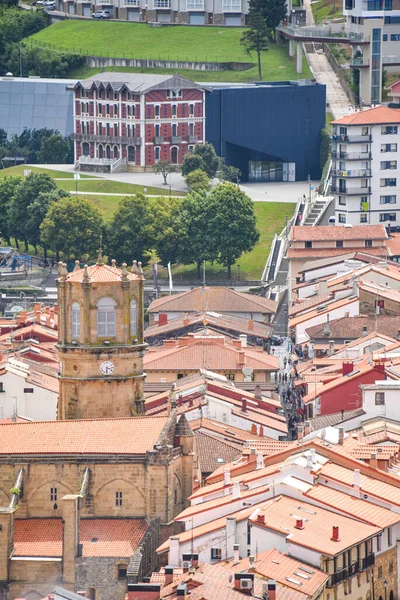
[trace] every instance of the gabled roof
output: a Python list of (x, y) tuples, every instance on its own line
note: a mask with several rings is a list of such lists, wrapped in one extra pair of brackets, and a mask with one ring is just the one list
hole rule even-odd
[(391, 108), (384, 106), (379, 106), (373, 108), (361, 111), (358, 111), (353, 114), (334, 121), (332, 122), (333, 126), (337, 124), (342, 125), (366, 125), (383, 124), (400, 123), (400, 110)]
[(223, 440), (217, 438), (200, 430), (196, 430), (194, 435), (196, 440), (196, 449), (200, 465), (200, 471), (203, 473), (211, 473), (219, 466), (221, 459), (224, 463), (228, 463), (234, 460), (240, 456), (240, 445)]
[[(388, 237), (384, 225), (380, 224), (376, 225), (357, 225), (349, 227), (344, 225), (311, 227), (297, 226), (292, 227), (290, 235), (290, 240), (295, 242), (304, 241), (319, 241), (323, 242), (330, 241), (364, 240), (368, 239), (377, 240), (386, 240)], [(340, 248), (341, 253), (344, 254), (349, 251), (347, 248)], [(369, 252), (373, 248), (367, 248)], [(398, 113), (400, 118), (400, 110)]]
[(350, 297), (346, 297), (327, 304), (326, 303), (326, 307), (322, 306), (318, 308), (305, 313), (293, 318), (289, 322), (289, 326), (290, 328), (294, 327), (299, 324), (307, 321), (317, 316), (328, 314), (332, 311), (339, 308), (346, 308), (350, 304), (355, 302), (359, 302), (358, 296), (352, 296)]
[[(104, 264), (96, 264), (87, 267), (87, 271), (90, 283), (99, 283), (120, 282), (123, 280), (122, 269)], [(63, 281), (78, 282), (82, 283), (84, 279), (85, 269), (84, 268), (73, 271), (63, 278), (62, 276), (58, 279)], [(132, 272), (128, 272), (126, 276), (128, 280), (134, 280), (141, 279), (140, 275), (136, 274)]]
[(137, 417), (133, 418), (88, 420), (74, 420), (0, 424), (0, 455), (49, 455), (76, 454), (80, 455), (115, 454), (128, 455), (145, 454), (147, 450), (151, 450), (158, 441), (167, 421), (167, 417)]
[(238, 312), (269, 313), (274, 313), (276, 308), (276, 302), (258, 295), (236, 291), (226, 287), (200, 287), (192, 290), (174, 295), (166, 296), (152, 301), (148, 309), (148, 313), (169, 312), (213, 312), (222, 313), (226, 312), (233, 313)]
[(116, 91), (126, 88), (131, 92), (142, 93), (148, 92), (154, 89), (206, 89), (200, 85), (182, 77), (179, 74), (169, 75), (147, 74), (137, 73), (104, 72), (94, 75), (85, 80), (78, 81), (72, 88), (82, 87), (89, 90), (92, 86), (97, 87), (104, 87), (109, 86)]
[(390, 336), (396, 335), (400, 327), (400, 316), (394, 316), (380, 315), (375, 318), (371, 319), (371, 316), (363, 315), (357, 315), (352, 317), (343, 317), (330, 321), (329, 326), (331, 331), (330, 335), (325, 335), (324, 330), (326, 324), (324, 323), (309, 327), (306, 332), (310, 339), (326, 339), (328, 344), (330, 339), (359, 339), (362, 335), (365, 327), (369, 333), (373, 331)]

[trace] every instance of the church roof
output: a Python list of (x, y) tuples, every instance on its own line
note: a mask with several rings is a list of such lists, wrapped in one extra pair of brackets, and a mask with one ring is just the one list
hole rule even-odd
[[(122, 281), (123, 277), (122, 269), (120, 269), (114, 266), (110, 266), (106, 264), (96, 264), (91, 266), (73, 271), (66, 276), (61, 278), (62, 280), (67, 281), (79, 282), (82, 283), (85, 275), (85, 269), (91, 283), (105, 283), (118, 282)], [(129, 271), (126, 275), (128, 280), (134, 280), (141, 279), (140, 275)]]
[(62, 455), (66, 454), (91, 455), (111, 454), (128, 455), (141, 455), (152, 449), (157, 444), (167, 420), (165, 416), (147, 417), (140, 417), (117, 419), (75, 420), (17, 423), (0, 423), (0, 455)]
[(185, 414), (182, 414), (176, 427), (175, 434), (176, 436), (181, 437), (193, 437), (193, 433), (190, 427), (186, 417)]

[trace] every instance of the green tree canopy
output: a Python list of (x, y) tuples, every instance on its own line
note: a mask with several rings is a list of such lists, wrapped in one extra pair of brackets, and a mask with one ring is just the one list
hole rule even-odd
[(153, 171), (157, 174), (161, 174), (163, 178), (164, 182), (163, 180), (164, 185), (167, 185), (167, 180), (168, 174), (172, 173), (176, 171), (176, 166), (172, 164), (167, 160), (160, 160), (154, 164), (153, 167)]
[(150, 216), (149, 200), (142, 194), (137, 194), (136, 196), (123, 198), (119, 203), (118, 207), (112, 219), (107, 228), (108, 233), (107, 236), (108, 243), (107, 250), (109, 256), (116, 259), (118, 263), (129, 262), (133, 259), (140, 261), (144, 264), (148, 263), (148, 258), (146, 254), (151, 246), (148, 231)]
[(40, 151), (38, 155), (38, 162), (46, 164), (66, 164), (70, 151), (70, 146), (66, 138), (65, 138), (59, 134), (53, 134), (48, 137), (45, 137), (42, 142)]
[(23, 183), (23, 179), (21, 177), (11, 176), (7, 176), (0, 180), (0, 234), (9, 246), (11, 244), (10, 239), (13, 234), (11, 226), (10, 227), (9, 213), (11, 202), (17, 188)]
[(268, 50), (268, 36), (269, 30), (265, 18), (261, 12), (256, 12), (254, 9), (249, 11), (248, 20), (248, 27), (242, 35), (240, 42), (243, 47), (244, 47), (247, 54), (251, 54), (251, 52), (256, 52), (257, 55), (259, 80), (262, 81), (261, 52)]
[(192, 153), (187, 153), (183, 161), (181, 168), (182, 176), (187, 177), (191, 173), (198, 170), (201, 170), (205, 172), (205, 165), (200, 155)]
[(190, 191), (194, 191), (203, 190), (209, 191), (210, 187), (210, 180), (206, 172), (200, 169), (196, 169), (188, 174), (185, 179), (185, 182)]
[(42, 243), (57, 252), (62, 251), (66, 258), (71, 257), (80, 258), (95, 251), (98, 247), (102, 226), (102, 219), (100, 211), (90, 201), (78, 196), (69, 196), (60, 199), (50, 205), (48, 212), (40, 227)]
[(252, 11), (262, 15), (265, 21), (265, 23), (268, 29), (273, 32), (273, 33), (276, 38), (276, 28), (287, 15), (287, 9), (286, 0), (251, 0), (249, 7), (249, 17)]
[(201, 157), (205, 168), (202, 168), (207, 174), (210, 179), (215, 177), (220, 165), (220, 160), (215, 151), (214, 146), (210, 143), (206, 142), (203, 144), (196, 144), (194, 151), (194, 155)]
[[(70, 196), (68, 192), (58, 188), (48, 192), (40, 192), (32, 203), (27, 208), (26, 234), (29, 243), (34, 246), (36, 251), (37, 246), (41, 244), (40, 227), (41, 224), (45, 218), (52, 203), (57, 201), (61, 198)], [(44, 244), (44, 258), (47, 259), (47, 245)]]
[(26, 249), (28, 249), (28, 208), (37, 198), (40, 193), (47, 193), (57, 190), (57, 186), (53, 179), (47, 174), (40, 173), (38, 174), (32, 174), (28, 177), (16, 188), (10, 204), (9, 213), (9, 219), (11, 235), (17, 239), (24, 240)]
[(172, 198), (159, 197), (150, 201), (148, 233), (149, 242), (156, 252), (158, 257), (163, 265), (167, 266), (168, 262), (176, 263), (181, 254), (186, 242), (186, 231), (180, 218), (180, 214), (182, 199), (171, 197)]
[(209, 233), (208, 237), (212, 256), (218, 262), (228, 268), (228, 277), (231, 277), (231, 267), (243, 252), (247, 252), (251, 250), (259, 239), (253, 203), (249, 197), (237, 186), (231, 183), (221, 183), (216, 186), (207, 197), (206, 214), (206, 221)]

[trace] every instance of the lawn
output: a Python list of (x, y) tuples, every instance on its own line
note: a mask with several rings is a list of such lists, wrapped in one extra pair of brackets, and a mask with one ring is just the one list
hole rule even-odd
[(316, 24), (318, 24), (324, 21), (333, 19), (343, 17), (342, 10), (342, 4), (340, 0), (321, 0), (317, 2), (312, 2), (311, 5)]
[[(256, 55), (246, 55), (240, 43), (243, 28), (171, 27), (152, 28), (140, 23), (68, 20), (51, 25), (27, 39), (32, 43), (37, 43), (54, 50), (58, 49), (83, 54), (128, 58), (140, 58), (188, 61), (227, 62), (249, 62), (256, 63)], [(295, 59), (289, 58), (286, 43), (278, 44), (270, 43), (269, 51), (262, 54), (263, 80), (274, 80), (297, 79)], [(257, 80), (257, 67), (244, 71), (204, 71), (178, 70), (181, 75), (197, 81), (229, 81), (236, 82)], [(153, 69), (124, 69), (117, 66), (108, 70), (150, 73), (158, 72), (174, 74), (177, 70)], [(71, 77), (87, 76), (100, 71), (85, 69), (70, 73)], [(302, 78), (312, 76), (307, 64), (304, 60)]]
[[(93, 192), (99, 194), (122, 194), (133, 195), (139, 193), (144, 193), (144, 186), (140, 185), (101, 179), (96, 179), (89, 181), (78, 181), (78, 190), (82, 192)], [(157, 187), (146, 186), (146, 195), (169, 195), (169, 187), (167, 186), (158, 188)], [(58, 181), (56, 185), (67, 191), (75, 191), (77, 182), (73, 181)], [(186, 194), (174, 190), (170, 193), (177, 196)]]
[[(64, 178), (73, 179), (73, 173), (60, 171), (32, 166), (28, 165), (18, 165), (1, 170), (0, 171), (0, 177), (3, 177), (11, 175), (20, 176), (24, 176), (24, 171), (29, 170), (33, 173), (45, 173), (51, 176), (50, 177), (55, 179), (60, 178)], [(81, 177), (85, 179), (95, 179), (91, 176), (82, 174)]]

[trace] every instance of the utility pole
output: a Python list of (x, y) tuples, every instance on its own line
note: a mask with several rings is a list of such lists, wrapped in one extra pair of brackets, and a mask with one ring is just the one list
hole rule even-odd
[(19, 56), (20, 72), (20, 77), (22, 78), (23, 75), (22, 70), (22, 56), (21, 45), (21, 41), (19, 44)]

